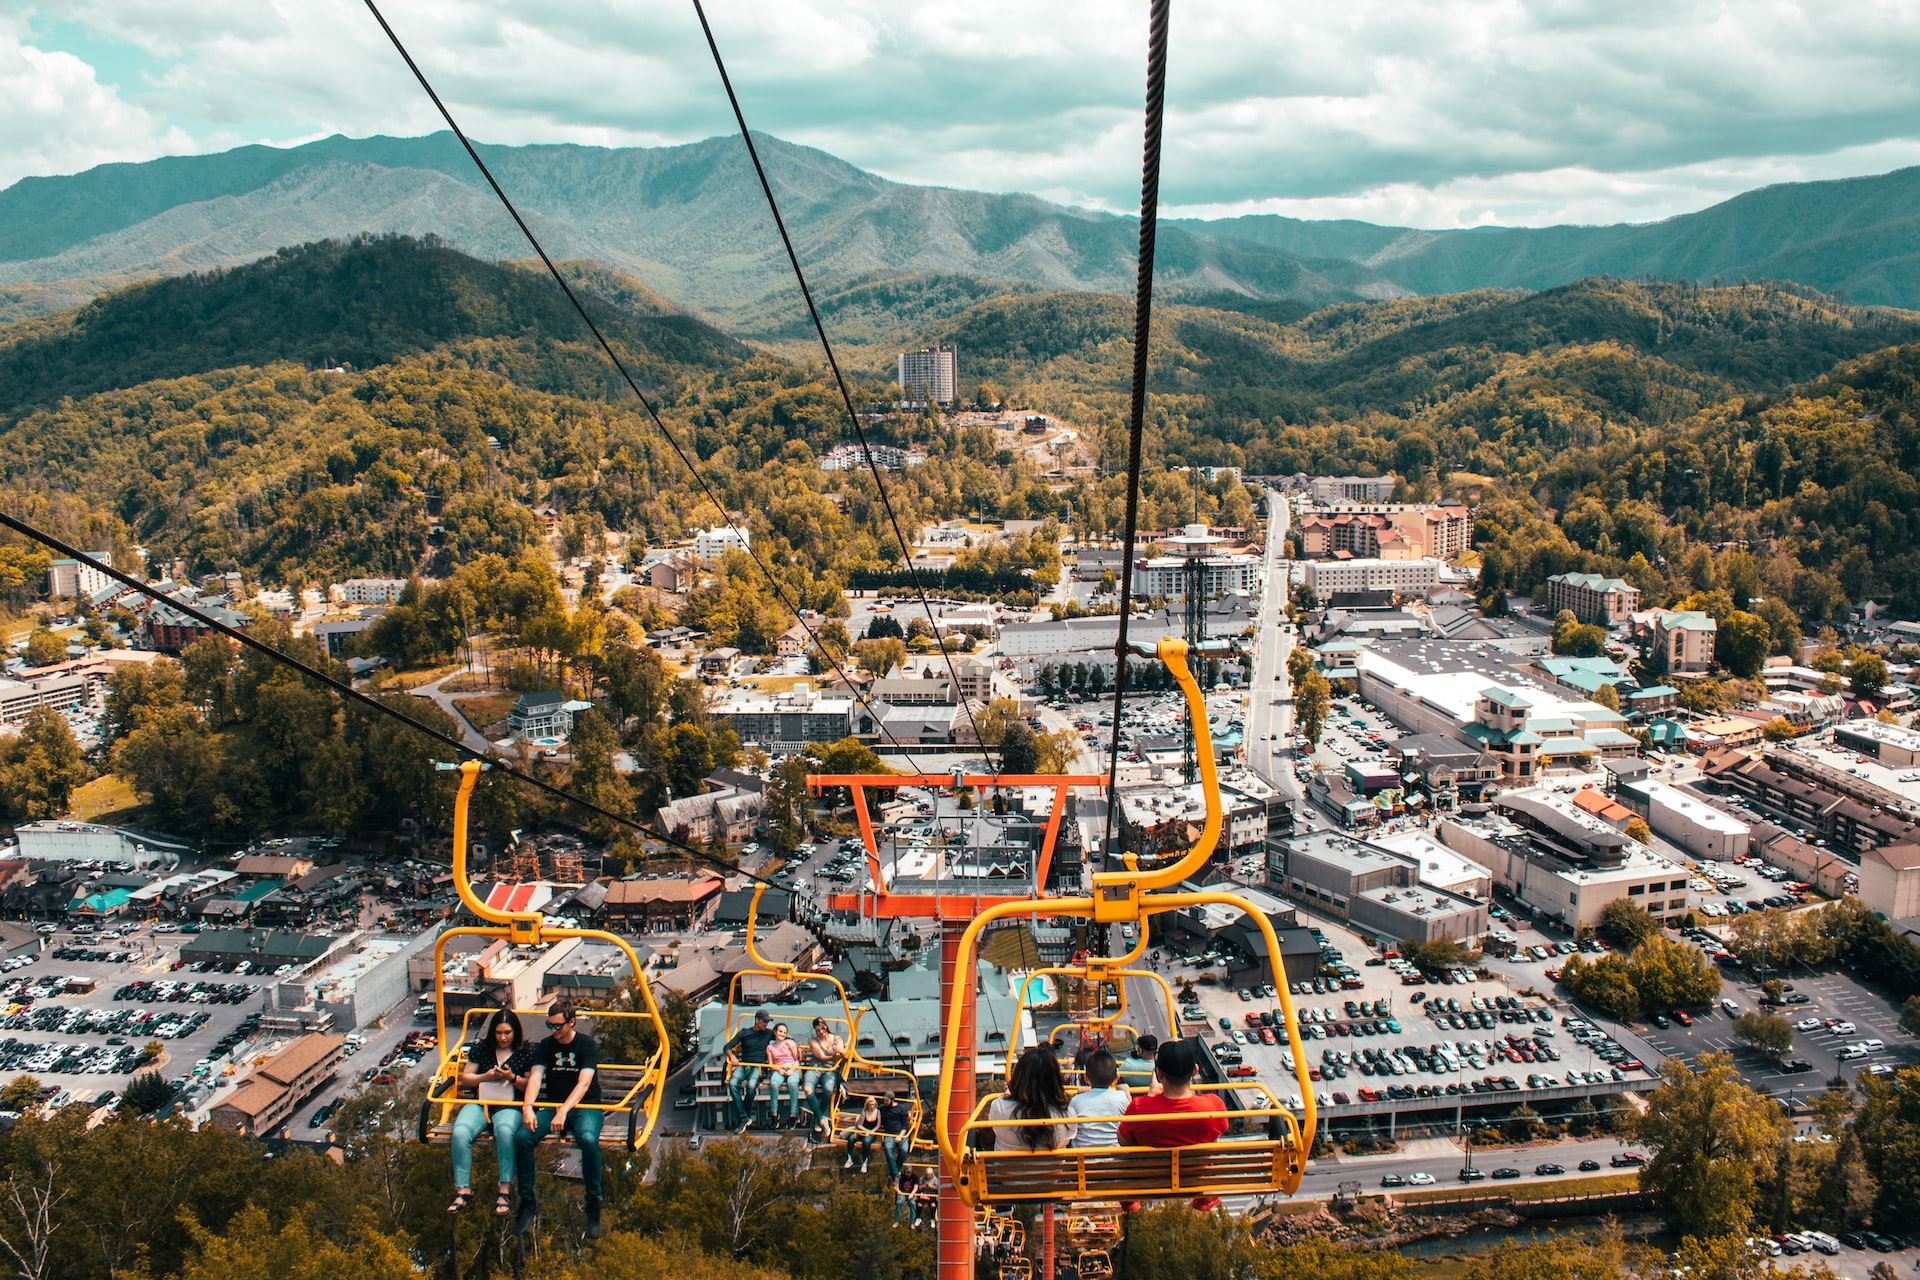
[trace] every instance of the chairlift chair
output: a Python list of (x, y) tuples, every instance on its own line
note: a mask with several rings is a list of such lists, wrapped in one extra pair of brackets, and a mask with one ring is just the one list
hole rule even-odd
[[(463, 1106), (481, 1099), (466, 1092), (460, 1077), (470, 1038), (476, 1037), (496, 1008), (471, 1008), (463, 1015), (458, 1038), (448, 1036), (445, 948), (452, 938), (467, 936), (505, 940), (516, 946), (534, 946), (566, 938), (592, 939), (618, 947), (626, 955), (640, 1008), (631, 1010), (581, 1010), (580, 1020), (602, 1030), (619, 1023), (637, 1023), (651, 1031), (654, 1050), (642, 1062), (624, 1063), (603, 1059), (595, 1072), (603, 1101), (578, 1103), (578, 1108), (604, 1112), (599, 1144), (633, 1151), (646, 1142), (659, 1121), (671, 1048), (669, 1035), (638, 958), (624, 938), (602, 930), (549, 927), (539, 911), (506, 912), (489, 906), (475, 894), (468, 876), (468, 818), (471, 795), (485, 764), (471, 759), (456, 766), (440, 765), (441, 770), (458, 769), (460, 779), (454, 807), (453, 880), (462, 904), (486, 924), (448, 929), (439, 934), (434, 946), (434, 1010), (439, 1062), (430, 1080), (418, 1122), (418, 1139), (425, 1144), (449, 1142), (453, 1120)], [(544, 1009), (513, 1009), (518, 1016), (545, 1018)]]

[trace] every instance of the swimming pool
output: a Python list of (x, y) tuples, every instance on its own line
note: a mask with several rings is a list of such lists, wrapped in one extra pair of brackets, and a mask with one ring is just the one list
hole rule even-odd
[(1051, 982), (1044, 976), (1035, 975), (1026, 979), (1022, 988), (1022, 998), (1028, 1006), (1044, 1006), (1052, 1003), (1055, 997)]

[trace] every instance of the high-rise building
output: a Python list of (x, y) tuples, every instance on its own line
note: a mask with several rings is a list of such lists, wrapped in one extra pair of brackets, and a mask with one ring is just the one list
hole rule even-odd
[(903, 405), (907, 407), (921, 407), (929, 403), (952, 406), (958, 399), (957, 348), (950, 344), (942, 344), (912, 352), (901, 352), (898, 357), (898, 382)]

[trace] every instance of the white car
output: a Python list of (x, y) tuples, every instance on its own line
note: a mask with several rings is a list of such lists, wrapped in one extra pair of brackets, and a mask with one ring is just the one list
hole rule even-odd
[(1407, 1182), (1411, 1185), (1429, 1185), (1434, 1184), (1436, 1180), (1433, 1175), (1423, 1172), (1417, 1172), (1407, 1176)]
[(1248, 1043), (1247, 1037), (1244, 1031), (1236, 1030), (1232, 1033), (1234, 1042), (1239, 1045), (1244, 1045)]
[(1740, 1011), (1740, 1006), (1732, 999), (1723, 997), (1719, 1002), (1720, 1006), (1728, 1016), (1737, 1016)]
[(1850, 1022), (1840, 1022), (1833, 1025), (1829, 1029), (1832, 1034), (1839, 1035), (1853, 1034), (1856, 1030), (1855, 1024)]
[(1815, 1030), (1820, 1028), (1822, 1024), (1820, 1020), (1816, 1018), (1805, 1018), (1794, 1024), (1795, 1030), (1806, 1031)]

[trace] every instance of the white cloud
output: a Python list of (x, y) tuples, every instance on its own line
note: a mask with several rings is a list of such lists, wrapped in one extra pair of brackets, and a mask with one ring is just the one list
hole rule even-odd
[[(1180, 209), (1282, 209), (1448, 226), (1488, 221), (1608, 221), (1694, 209), (1757, 183), (1906, 162), (1920, 133), (1920, 6), (1901, 0), (1306, 0), (1290, 5), (1184, 0), (1174, 11), (1164, 196)], [(900, 180), (1013, 191), (1125, 210), (1137, 199), (1145, 6), (1089, 0), (716, 0), (707, 7), (752, 124)], [(410, 0), (387, 13), (472, 134), (491, 141), (647, 145), (705, 138), (733, 127), (690, 6), (679, 0)], [(71, 0), (60, 16), (147, 58), (149, 74), (109, 96), (118, 110), (149, 113), (144, 129), (120, 132), (151, 154), (180, 146), (171, 125), (206, 147), (239, 138), (286, 142), (331, 133), (416, 133), (438, 127), (432, 110), (360, 5), (280, 0)], [(68, 137), (88, 116), (65, 112), (0, 131), (0, 172), (79, 164), (92, 152)], [(91, 84), (85, 64), (70, 59), (66, 71)]]
[(148, 159), (156, 155), (197, 149), (186, 131), (161, 126), (148, 112), (123, 100), (112, 88), (99, 84), (89, 64), (65, 52), (50, 51), (22, 41), (17, 31), (0, 23), (0, 140), (0, 188), (24, 177), (68, 172), (111, 161)]

